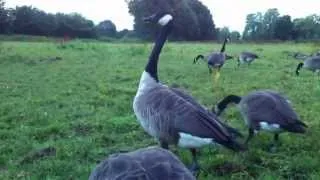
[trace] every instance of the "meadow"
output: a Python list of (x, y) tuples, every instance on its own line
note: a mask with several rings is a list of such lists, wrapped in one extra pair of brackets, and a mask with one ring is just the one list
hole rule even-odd
[[(132, 103), (140, 77), (152, 47), (152, 43), (114, 43), (86, 42), (78, 40), (62, 45), (55, 42), (15, 42), (9, 41), (0, 43), (0, 179), (87, 179), (92, 169), (109, 154), (124, 151), (128, 151), (157, 144), (155, 140), (145, 133), (136, 120), (132, 107)], [(275, 153), (271, 153), (266, 150), (273, 136), (267, 133), (260, 133), (252, 139), (248, 151), (243, 153), (235, 153), (224, 148), (215, 148), (207, 147), (201, 150), (200, 163), (207, 172), (202, 172), (199, 179), (319, 179), (320, 175), (320, 110), (320, 78), (309, 71), (302, 70), (300, 76), (295, 76), (295, 70), (299, 61), (286, 56), (283, 51), (291, 51), (314, 52), (316, 45), (309, 43), (295, 44), (291, 43), (267, 44), (228, 44), (226, 52), (234, 56), (245, 50), (254, 51), (263, 56), (248, 67), (244, 65), (237, 69), (236, 59), (227, 61), (221, 72), (221, 76), (218, 82), (214, 85), (205, 63), (192, 64), (193, 59), (196, 55), (220, 49), (221, 44), (201, 43), (176, 43), (168, 41), (162, 52), (159, 67), (159, 77), (162, 82), (172, 86), (178, 86), (186, 90), (209, 109), (219, 100), (229, 94), (245, 95), (252, 90), (261, 89), (274, 89), (288, 96), (302, 120), (310, 127), (305, 135), (285, 134), (280, 135), (281, 144)], [(237, 128), (247, 137), (247, 129), (241, 116), (233, 105), (222, 115), (222, 119)], [(192, 161), (188, 150), (178, 149), (177, 154), (186, 165)], [(256, 51), (262, 49), (261, 53)]]

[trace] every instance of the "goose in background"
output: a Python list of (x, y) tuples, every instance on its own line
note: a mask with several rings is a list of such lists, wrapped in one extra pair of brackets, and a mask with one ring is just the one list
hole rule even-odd
[(196, 175), (200, 168), (197, 159), (196, 150), (206, 145), (213, 145), (218, 144), (235, 151), (242, 151), (247, 149), (235, 140), (234, 133), (238, 131), (221, 122), (215, 114), (211, 113), (201, 105), (197, 103), (193, 98), (182, 91), (169, 87), (159, 82), (157, 70), (159, 57), (162, 48), (167, 38), (173, 27), (173, 16), (165, 13), (156, 13), (156, 14), (144, 19), (147, 22), (157, 23), (162, 27), (156, 41), (144, 71), (141, 76), (137, 92), (134, 98), (133, 105), (133, 109), (138, 121), (146, 132), (157, 140), (162, 148), (169, 149), (170, 144), (189, 149), (191, 151), (193, 159), (190, 169)]
[(214, 52), (205, 57), (205, 56), (201, 54), (195, 57), (194, 60), (194, 64), (200, 59), (205, 60), (207, 63), (209, 69), (209, 73), (212, 73), (213, 68), (215, 71), (214, 78), (216, 82), (219, 79), (220, 75), (220, 70), (223, 66), (226, 60), (234, 58), (232, 57), (234, 56), (230, 56), (225, 53), (225, 49), (226, 44), (229, 40), (229, 38), (225, 38), (221, 49), (220, 52)]
[(259, 57), (257, 54), (250, 52), (245, 51), (243, 52), (239, 55), (237, 62), (238, 60), (238, 66), (239, 68), (240, 64), (244, 64), (244, 63), (248, 64), (248, 66), (256, 59), (260, 58)]
[(304, 62), (299, 63), (296, 69), (296, 75), (298, 76), (300, 73), (301, 68), (305, 68), (306, 69), (315, 72), (313, 73), (318, 73), (318, 77), (320, 74), (320, 56), (315, 56), (307, 58)]
[(249, 140), (253, 137), (254, 133), (261, 130), (268, 131), (274, 133), (274, 143), (271, 144), (271, 150), (275, 150), (275, 145), (279, 139), (279, 134), (285, 131), (295, 133), (305, 133), (306, 124), (299, 120), (298, 116), (291, 106), (290, 101), (279, 93), (275, 91), (269, 90), (260, 90), (258, 91), (254, 91), (250, 93), (246, 96), (242, 97), (235, 95), (231, 95), (227, 96), (216, 105), (214, 111), (219, 115), (222, 113), (229, 103), (235, 103), (240, 111), (245, 122), (249, 129), (249, 134), (246, 140), (245, 144), (248, 144)]
[(158, 147), (146, 147), (148, 148), (143, 148), (130, 152), (113, 154), (111, 155), (96, 166), (89, 176), (89, 180), (102, 180), (125, 179), (153, 180), (196, 180), (196, 179), (180, 160), (171, 152), (162, 148)]

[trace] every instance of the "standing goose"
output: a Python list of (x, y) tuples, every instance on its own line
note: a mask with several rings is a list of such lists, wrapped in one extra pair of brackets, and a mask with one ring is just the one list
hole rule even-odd
[(216, 80), (220, 77), (220, 70), (223, 66), (225, 62), (225, 60), (230, 59), (234, 58), (233, 57), (226, 54), (225, 52), (225, 48), (226, 44), (229, 40), (228, 38), (225, 38), (221, 49), (220, 52), (214, 52), (205, 57), (202, 55), (201, 54), (194, 58), (194, 63), (193, 61), (194, 65), (199, 59), (203, 59), (203, 60), (207, 59), (206, 61), (209, 69), (209, 73), (212, 73), (212, 69), (216, 69), (216, 74), (214, 75)]
[(304, 62), (299, 63), (296, 69), (296, 75), (298, 76), (300, 72), (300, 69), (303, 68), (310, 70), (316, 73), (317, 72), (319, 77), (320, 73), (320, 56), (315, 56), (307, 58)]
[[(278, 142), (279, 134), (285, 131), (295, 133), (305, 133), (305, 127), (308, 127), (301, 121), (300, 121), (296, 113), (290, 105), (289, 100), (281, 95), (277, 92), (270, 90), (260, 90), (258, 91), (254, 91), (250, 93), (244, 97), (240, 97), (235, 95), (231, 95), (227, 96), (215, 106), (215, 112), (219, 115), (222, 113), (229, 103), (235, 103), (239, 109), (244, 119), (246, 124), (249, 128), (249, 134), (246, 140), (245, 144), (248, 144), (249, 140), (253, 137), (254, 132), (261, 130), (269, 131), (274, 133), (274, 139), (275, 143)], [(272, 143), (272, 148), (274, 148), (273, 145)]]
[(180, 160), (171, 152), (162, 148), (156, 147), (148, 147), (129, 152), (127, 153), (113, 154), (103, 161), (92, 171), (90, 175), (89, 180), (102, 180), (125, 179), (155, 180), (196, 180), (196, 179)]
[(251, 52), (247, 52), (246, 51), (242, 52), (239, 56), (237, 62), (238, 60), (238, 66), (239, 68), (240, 64), (244, 64), (245, 63), (249, 65), (256, 59), (257, 59), (260, 57), (256, 54)]
[(181, 91), (174, 89), (160, 83), (159, 82), (157, 71), (157, 66), (161, 50), (166, 40), (168, 35), (172, 29), (173, 23), (173, 17), (169, 14), (160, 13), (144, 19), (145, 21), (152, 22), (158, 22), (162, 27), (146, 66), (141, 76), (138, 89), (133, 102), (133, 109), (138, 121), (146, 132), (158, 140), (162, 148), (169, 149), (169, 144), (177, 145), (177, 146), (190, 149), (193, 159), (190, 169), (193, 173), (197, 173), (200, 167), (196, 157), (196, 149), (206, 145), (212, 145), (217, 143), (235, 151), (246, 150), (242, 145), (235, 141), (232, 135), (234, 133), (226, 125), (221, 122), (215, 114), (210, 113), (193, 99), (191, 96), (187, 95)]

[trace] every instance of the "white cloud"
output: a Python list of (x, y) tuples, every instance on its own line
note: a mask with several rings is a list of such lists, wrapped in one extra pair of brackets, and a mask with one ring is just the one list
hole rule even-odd
[[(319, 13), (320, 5), (319, 0), (298, 0), (294, 1), (266, 0), (199, 0), (209, 8), (213, 16), (214, 21), (217, 27), (228, 26), (233, 30), (237, 30), (242, 32), (245, 25), (246, 14), (258, 12), (264, 12), (270, 8), (278, 8), (281, 15), (288, 14), (294, 18), (299, 17), (303, 17), (315, 13)], [(7, 6), (12, 7), (24, 5), (31, 5), (33, 6), (51, 13), (62, 12), (66, 13), (77, 12), (97, 23), (106, 19), (111, 19), (116, 25), (118, 30), (125, 29), (123, 28), (132, 29), (133, 27), (133, 17), (128, 12), (127, 5), (124, 0), (46, 0), (7, 0)]]

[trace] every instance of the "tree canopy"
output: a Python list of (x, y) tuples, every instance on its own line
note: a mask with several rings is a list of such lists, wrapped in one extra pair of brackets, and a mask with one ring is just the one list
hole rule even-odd
[(292, 19), (290, 15), (280, 15), (277, 8), (268, 9), (265, 13), (259, 12), (247, 14), (246, 23), (242, 36), (239, 32), (231, 30), (227, 27), (216, 28), (211, 13), (207, 7), (198, 0), (126, 0), (129, 13), (134, 16), (134, 31), (125, 29), (118, 32), (115, 24), (110, 20), (105, 20), (95, 25), (93, 21), (82, 16), (81, 14), (75, 13), (66, 14), (62, 13), (51, 14), (31, 6), (18, 6), (14, 8), (6, 8), (4, 0), (0, 0), (0, 34), (17, 34), (36, 35), (61, 37), (66, 36), (72, 37), (87, 38), (111, 37), (114, 38), (133, 38), (149, 39), (155, 35), (158, 30), (155, 26), (142, 22), (142, 17), (151, 15), (156, 12), (163, 11), (172, 13), (175, 17), (174, 30), (170, 38), (174, 40), (222, 40), (226, 37), (230, 37), (232, 41), (245, 40), (252, 41), (287, 40), (303, 40), (320, 39), (320, 14), (311, 14), (305, 17)]
[(243, 39), (248, 40), (288, 40), (311, 39), (320, 39), (320, 16), (315, 14), (310, 15), (304, 18), (300, 18), (291, 20), (291, 16), (287, 15), (280, 16), (279, 11), (275, 8), (267, 10), (265, 14), (263, 14), (260, 12), (248, 14), (246, 18), (246, 25), (243, 34)]
[(154, 28), (151, 27), (142, 22), (142, 17), (147, 16), (159, 11), (164, 11), (169, 12), (173, 14), (175, 18), (174, 30), (172, 34), (172, 39), (183, 40), (198, 40), (215, 39), (215, 26), (212, 19), (212, 16), (208, 8), (199, 1), (197, 0), (160, 0), (127, 0), (128, 5), (129, 9), (129, 13), (134, 16), (134, 29), (139, 36), (143, 38), (155, 32)]

